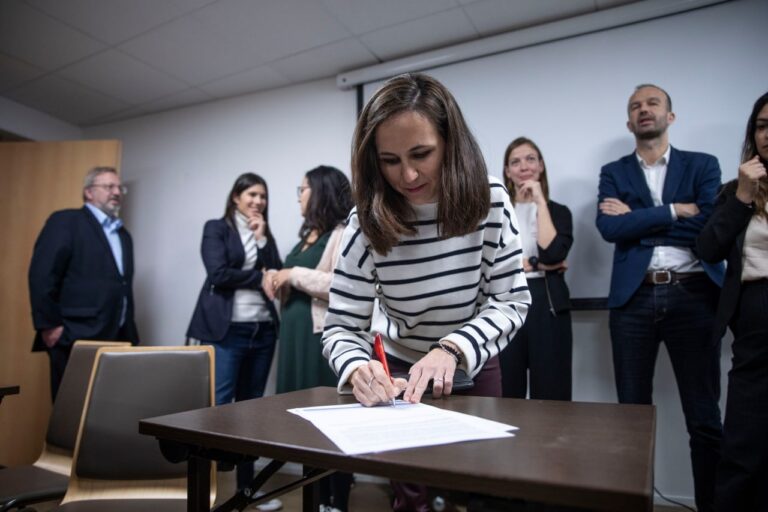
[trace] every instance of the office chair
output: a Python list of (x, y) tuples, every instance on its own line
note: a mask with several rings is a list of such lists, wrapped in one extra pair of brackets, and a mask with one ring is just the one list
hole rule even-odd
[[(187, 473), (186, 463), (172, 464), (162, 456), (157, 439), (139, 434), (137, 425), (141, 419), (211, 406), (214, 402), (214, 352), (210, 346), (200, 347), (132, 347), (99, 350), (89, 386), (75, 450), (71, 476), (65, 497), (57, 511), (75, 512), (103, 510), (120, 511), (186, 511)], [(212, 469), (211, 504), (215, 497), (215, 474)]]
[(79, 424), (91, 372), (97, 350), (102, 347), (130, 346), (127, 342), (76, 341), (72, 349), (49, 420), (47, 431), (42, 453), (33, 464), (0, 469), (0, 512), (21, 508), (34, 503), (61, 499), (66, 491)]

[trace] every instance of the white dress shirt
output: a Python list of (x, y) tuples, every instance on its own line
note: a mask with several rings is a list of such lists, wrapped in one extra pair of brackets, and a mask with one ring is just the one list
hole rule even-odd
[[(704, 269), (690, 248), (675, 246), (656, 246), (647, 271), (662, 270), (669, 270), (677, 272), (700, 272)], [(662, 196), (672, 146), (669, 145), (663, 155), (654, 163), (646, 163), (637, 152), (636, 157), (646, 179), (654, 205), (659, 206), (663, 205)], [(673, 204), (668, 204), (674, 221), (678, 219)]]

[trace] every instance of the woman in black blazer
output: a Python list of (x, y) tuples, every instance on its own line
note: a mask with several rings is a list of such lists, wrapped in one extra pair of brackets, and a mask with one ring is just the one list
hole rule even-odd
[(569, 292), (564, 276), (567, 255), (573, 242), (571, 213), (567, 207), (550, 200), (545, 162), (537, 145), (528, 138), (520, 137), (509, 143), (504, 158), (504, 176), (520, 226), (523, 243), (524, 268), (533, 301), (523, 327), (500, 356), (502, 375), (502, 392), (504, 397), (526, 398), (528, 391), (531, 399), (571, 400), (572, 394), (572, 335)]
[(738, 178), (726, 184), (718, 197), (715, 210), (697, 239), (698, 254), (703, 261), (714, 263), (727, 258), (726, 276), (719, 301), (714, 336), (719, 341), (729, 324), (734, 334), (732, 369), (730, 369), (721, 461), (717, 471), (716, 511), (743, 510), (768, 511), (768, 377), (768, 176), (768, 92), (756, 101), (748, 122)]
[[(215, 351), (216, 391), (216, 405), (259, 397), (263, 394), (276, 344), (278, 317), (274, 304), (267, 296), (261, 283), (272, 281), (264, 278), (268, 269), (281, 269), (281, 263), (277, 247), (268, 225), (268, 191), (266, 182), (257, 174), (245, 173), (237, 178), (227, 198), (225, 213), (222, 218), (208, 221), (204, 228), (201, 252), (207, 275), (186, 335), (213, 346)], [(237, 465), (237, 485), (240, 490), (253, 480), (253, 463)]]

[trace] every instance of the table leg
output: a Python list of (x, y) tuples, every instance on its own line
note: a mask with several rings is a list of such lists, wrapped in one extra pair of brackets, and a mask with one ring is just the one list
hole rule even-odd
[[(313, 481), (302, 488), (302, 504), (303, 502), (302, 511), (305, 512), (317, 512), (319, 508), (319, 485), (317, 481)], [(303, 466), (303, 474), (306, 478), (312, 471), (314, 469), (308, 466)]]
[(188, 466), (187, 471), (188, 488), (187, 495), (187, 512), (201, 512), (210, 510), (210, 491), (211, 461), (206, 459), (195, 456), (191, 456), (187, 462)]

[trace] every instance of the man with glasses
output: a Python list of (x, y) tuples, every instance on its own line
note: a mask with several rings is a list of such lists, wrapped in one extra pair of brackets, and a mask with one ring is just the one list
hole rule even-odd
[(86, 339), (139, 342), (139, 338), (134, 319), (132, 284), (134, 270), (132, 239), (119, 217), (122, 200), (127, 191), (113, 167), (94, 167), (85, 177), (83, 191), (84, 206), (80, 209), (71, 209), (54, 212), (48, 219), (35, 244), (28, 277), (33, 323), (36, 330), (32, 351), (47, 351), (50, 359), (51, 393), (54, 400), (74, 341)]

